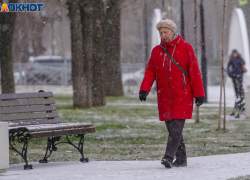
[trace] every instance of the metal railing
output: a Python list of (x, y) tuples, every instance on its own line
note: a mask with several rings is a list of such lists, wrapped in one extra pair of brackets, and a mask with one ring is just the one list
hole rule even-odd
[[(71, 74), (71, 63), (64, 62), (66, 63), (14, 63), (14, 75), (15, 85), (62, 85), (66, 86), (68, 85), (72, 85)], [(138, 63), (122, 63), (121, 65), (122, 77), (122, 81), (124, 85), (139, 86), (144, 76), (144, 72), (143, 65)], [(208, 66), (207, 71), (208, 85), (220, 85), (221, 70), (220, 66)]]
[(14, 75), (15, 85), (70, 85), (72, 84), (71, 77), (71, 63), (14, 63)]

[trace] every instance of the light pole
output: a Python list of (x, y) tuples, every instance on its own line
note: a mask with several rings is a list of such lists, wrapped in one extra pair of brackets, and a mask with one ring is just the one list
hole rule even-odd
[(201, 0), (200, 7), (200, 18), (201, 34), (201, 50), (202, 56), (201, 56), (202, 72), (202, 77), (203, 83), (205, 94), (204, 102), (207, 102), (207, 62), (205, 54), (205, 36), (204, 19), (204, 11), (203, 0)]
[(181, 34), (184, 40), (185, 40), (185, 36), (184, 27), (185, 23), (184, 25), (184, 7), (183, 0), (181, 0)]
[(145, 46), (145, 57), (144, 68), (145, 70), (147, 66), (147, 62), (150, 57), (149, 58), (148, 49), (149, 51), (148, 46), (148, 20), (147, 5), (148, 1), (146, 0), (144, 3), (144, 20), (143, 18), (144, 26), (144, 30), (145, 34), (144, 32)]
[(54, 20), (55, 22), (54, 18), (51, 18), (50, 20), (52, 35), (52, 39), (51, 37), (52, 43), (51, 42), (52, 48), (51, 46), (52, 50), (52, 56), (56, 55), (55, 54), (54, 50), (55, 52), (54, 48), (55, 50), (55, 45), (54, 32)]

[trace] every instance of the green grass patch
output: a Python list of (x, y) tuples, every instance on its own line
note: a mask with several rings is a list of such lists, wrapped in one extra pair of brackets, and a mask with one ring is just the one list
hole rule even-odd
[[(85, 137), (85, 146), (84, 144), (85, 155), (91, 160), (158, 160), (163, 157), (168, 137), (168, 133), (164, 122), (160, 122), (158, 119), (157, 99), (152, 98), (146, 101), (147, 104), (152, 103), (152, 106), (137, 106), (144, 103), (139, 101), (137, 97), (107, 97), (107, 106), (86, 108), (76, 108), (72, 107), (72, 97), (55, 97), (60, 118), (64, 122), (83, 122), (87, 121), (93, 123), (96, 129), (96, 133), (88, 134)], [(183, 134), (186, 145), (188, 157), (248, 152), (250, 151), (249, 142), (250, 120), (244, 120), (227, 121), (225, 130), (217, 130), (218, 122), (218, 108), (210, 107), (200, 107), (200, 123), (194, 123), (194, 119), (186, 121)], [(75, 148), (67, 144), (58, 144), (58, 150), (49, 157), (49, 161), (78, 161), (81, 157)], [(29, 161), (38, 161), (43, 158), (46, 148), (46, 138), (29, 140), (28, 153)], [(14, 152), (10, 150), (10, 163), (23, 163), (22, 158)], [(78, 142), (78, 138), (73, 136), (70, 138), (76, 145)], [(22, 145), (16, 142), (17, 149), (21, 149)], [(232, 108), (227, 108), (227, 115), (232, 111)], [(67, 139), (62, 138), (63, 142)]]

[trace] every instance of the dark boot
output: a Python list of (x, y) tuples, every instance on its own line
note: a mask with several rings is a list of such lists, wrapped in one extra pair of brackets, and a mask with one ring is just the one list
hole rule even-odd
[(168, 156), (164, 157), (163, 157), (161, 161), (162, 166), (163, 165), (167, 168), (171, 168), (172, 166), (173, 158)]
[(187, 166), (187, 160), (181, 160), (177, 159), (171, 164), (175, 167), (182, 167)]

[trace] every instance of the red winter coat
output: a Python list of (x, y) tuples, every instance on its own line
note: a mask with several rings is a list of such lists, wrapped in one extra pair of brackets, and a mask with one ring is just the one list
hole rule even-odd
[(158, 109), (159, 113), (159, 117), (160, 121), (167, 121), (173, 119), (188, 119), (192, 118), (193, 104), (193, 97), (205, 97), (201, 76), (197, 61), (193, 51), (192, 46), (183, 40), (181, 36), (178, 35), (172, 42), (166, 43), (161, 42), (161, 45), (167, 49), (168, 53), (174, 58), (185, 71), (189, 73), (189, 78), (166, 56), (163, 50), (160, 45), (153, 48), (149, 62), (145, 72), (145, 76), (141, 85), (140, 91), (143, 90), (147, 91), (149, 93), (153, 83), (156, 79), (157, 87)]

